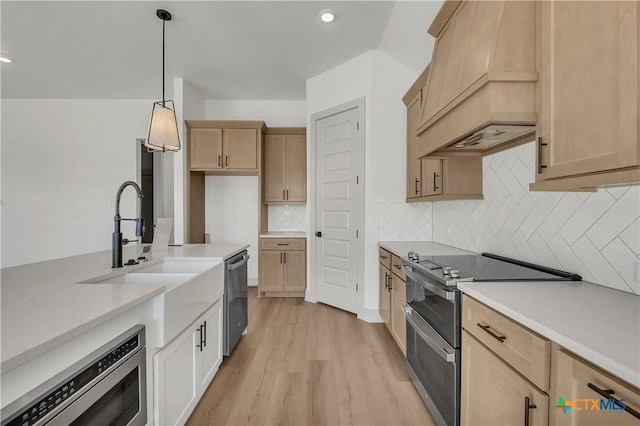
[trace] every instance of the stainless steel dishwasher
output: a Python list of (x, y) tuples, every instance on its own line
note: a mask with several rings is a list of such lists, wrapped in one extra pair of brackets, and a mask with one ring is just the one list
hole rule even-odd
[(225, 286), (223, 299), (224, 319), (224, 345), (223, 352), (224, 356), (229, 356), (246, 329), (248, 324), (247, 265), (249, 258), (246, 250), (230, 258), (225, 261)]

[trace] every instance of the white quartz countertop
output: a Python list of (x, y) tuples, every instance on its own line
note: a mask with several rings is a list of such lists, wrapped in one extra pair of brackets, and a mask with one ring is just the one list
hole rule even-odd
[(378, 245), (387, 250), (400, 257), (405, 257), (410, 250), (418, 253), (421, 255), (461, 255), (478, 254), (475, 253), (447, 245), (434, 242), (420, 242), (404, 241), (400, 242), (388, 241), (379, 241)]
[(259, 236), (262, 238), (306, 238), (306, 232), (290, 231), (266, 231)]
[(640, 387), (640, 296), (623, 292), (586, 282), (460, 282), (457, 287), (466, 294), (491, 307), (518, 322), (637, 387)]
[[(1, 369), (4, 373), (40, 355), (50, 349), (164, 292), (164, 285), (137, 285), (76, 284), (81, 281), (112, 273), (111, 264), (111, 250), (1, 269)], [(166, 257), (205, 257), (223, 261), (247, 248), (247, 244), (204, 244), (173, 247), (149, 257), (153, 262)], [(138, 256), (136, 247), (125, 247), (123, 260)], [(120, 270), (123, 274), (137, 266), (126, 266)]]

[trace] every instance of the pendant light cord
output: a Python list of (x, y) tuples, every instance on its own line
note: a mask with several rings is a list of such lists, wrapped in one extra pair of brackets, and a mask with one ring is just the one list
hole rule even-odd
[(162, 102), (163, 108), (165, 105), (165, 21), (163, 20), (162, 42), (162, 89), (163, 93), (162, 98)]

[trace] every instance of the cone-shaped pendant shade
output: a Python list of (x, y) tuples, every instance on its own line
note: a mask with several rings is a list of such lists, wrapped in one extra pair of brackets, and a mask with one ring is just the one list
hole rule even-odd
[(172, 99), (154, 103), (150, 122), (148, 136), (145, 145), (148, 149), (166, 151), (176, 151), (180, 149), (180, 144), (176, 118)]

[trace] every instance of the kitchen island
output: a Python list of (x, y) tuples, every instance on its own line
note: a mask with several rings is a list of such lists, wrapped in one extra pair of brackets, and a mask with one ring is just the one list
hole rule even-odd
[[(224, 283), (223, 261), (246, 249), (247, 244), (208, 244), (171, 247), (161, 252), (147, 255), (149, 261), (115, 270), (111, 268), (111, 250), (2, 269), (1, 274), (2, 366), (2, 404), (3, 408), (134, 325), (139, 324), (146, 326), (148, 397), (149, 408), (152, 404), (153, 358), (158, 343), (166, 344), (156, 337), (161, 334), (157, 301), (176, 286), (162, 283), (114, 284), (122, 276), (154, 265), (166, 259), (192, 258), (207, 263), (208, 270), (216, 269), (210, 287), (215, 288), (214, 297), (221, 297)], [(125, 259), (138, 257), (138, 247), (128, 247), (123, 254)], [(141, 273), (136, 278), (144, 279), (145, 274)], [(199, 274), (190, 274), (188, 279)]]

